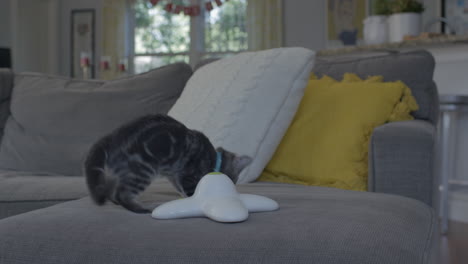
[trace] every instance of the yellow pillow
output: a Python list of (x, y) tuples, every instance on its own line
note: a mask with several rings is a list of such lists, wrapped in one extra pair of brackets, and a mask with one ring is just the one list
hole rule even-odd
[(327, 76), (317, 80), (313, 74), (310, 79), (301, 103), (293, 121), (271, 160), (260, 177), (258, 181), (272, 181), (276, 182), (323, 186), (362, 191), (367, 190), (367, 182), (368, 164), (367, 160), (369, 139), (374, 128), (388, 122), (414, 119), (409, 113), (416, 110), (418, 106), (408, 87), (400, 81), (392, 82), (383, 82), (381, 76), (371, 76), (366, 81), (353, 74), (345, 74), (341, 83)]

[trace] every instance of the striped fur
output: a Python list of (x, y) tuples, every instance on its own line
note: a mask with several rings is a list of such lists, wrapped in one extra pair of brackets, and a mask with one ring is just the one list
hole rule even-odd
[(136, 201), (137, 196), (147, 188), (156, 177), (166, 177), (171, 182), (178, 192), (185, 196), (191, 196), (197, 184), (202, 177), (214, 169), (216, 161), (216, 151), (221, 151), (223, 160), (221, 172), (229, 176), (235, 183), (241, 171), (251, 162), (251, 158), (244, 156), (238, 156), (221, 148), (215, 149), (207, 137), (200, 132), (189, 129), (179, 122), (166, 115), (148, 115), (127, 124), (101, 139), (91, 148), (84, 165), (84, 171), (91, 196), (96, 204), (102, 205), (108, 200), (136, 213), (147, 213), (151, 212)]

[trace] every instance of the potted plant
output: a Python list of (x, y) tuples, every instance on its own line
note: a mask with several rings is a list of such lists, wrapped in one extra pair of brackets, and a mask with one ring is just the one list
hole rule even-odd
[(421, 31), (421, 14), (424, 10), (423, 4), (416, 0), (395, 0), (390, 3), (390, 9), (392, 13), (388, 19), (389, 33), (389, 38), (390, 42), (399, 42), (403, 40), (406, 35), (415, 36), (419, 35)]
[(364, 25), (364, 31), (363, 29), (364, 36), (364, 40), (365, 44), (370, 44), (368, 45), (377, 44), (381, 44), (387, 42), (388, 38), (388, 26), (387, 19), (389, 14), (391, 14), (390, 5), (390, 0), (376, 0), (374, 2), (373, 15), (369, 16), (363, 21)]

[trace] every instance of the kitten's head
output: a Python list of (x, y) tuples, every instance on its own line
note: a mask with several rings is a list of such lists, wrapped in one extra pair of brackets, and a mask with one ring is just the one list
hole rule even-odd
[[(236, 184), (238, 177), (244, 168), (248, 166), (251, 162), (252, 158), (245, 156), (240, 156), (232, 152), (227, 151), (221, 148), (217, 148), (216, 151), (220, 153), (222, 158), (220, 172), (228, 176)], [(168, 178), (176, 188), (180, 194), (185, 197), (192, 196), (195, 191), (196, 187), (201, 179), (206, 173), (214, 171), (214, 167), (207, 168), (207, 167), (200, 170), (201, 174), (189, 174), (186, 176), (181, 178), (177, 177), (170, 177)], [(200, 167), (204, 167), (202, 162)], [(213, 163), (211, 161), (209, 164)]]
[(232, 152), (226, 150), (220, 147), (215, 150), (222, 154), (222, 160), (220, 172), (230, 177), (233, 182), (236, 183), (241, 172), (245, 168), (252, 162), (252, 158), (244, 155), (240, 156)]

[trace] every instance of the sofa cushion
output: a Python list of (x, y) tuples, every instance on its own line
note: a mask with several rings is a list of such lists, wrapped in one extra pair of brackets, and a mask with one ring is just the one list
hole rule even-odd
[(8, 202), (46, 200), (51, 200), (66, 201), (81, 198), (87, 195), (88, 193), (85, 182), (85, 178), (81, 176), (75, 176), (71, 177), (56, 175), (40, 175), (28, 172), (18, 172), (0, 171), (0, 202)]
[(282, 48), (256, 52), (248, 52), (214, 62), (198, 69), (190, 79), (182, 95), (171, 110), (169, 114), (189, 127), (204, 132), (214, 145), (223, 147), (228, 150), (254, 158), (253, 163), (244, 170), (239, 177), (238, 183), (245, 183), (255, 180), (268, 162), (290, 123), (296, 111), (303, 94), (315, 56), (313, 51), (302, 48)]
[(189, 65), (181, 63), (167, 66), (142, 74), (109, 81), (86, 81), (31, 73), (19, 74), (15, 76), (15, 83), (10, 106), (11, 114), (7, 122), (0, 148), (0, 168), (21, 171), (30, 171), (68, 175), (81, 175), (81, 164), (88, 149), (96, 140), (126, 122), (145, 114), (166, 113), (178, 98), (192, 72)]
[(36, 173), (12, 171), (0, 171), (0, 219), (14, 215), (64, 202), (81, 198), (88, 194), (85, 183), (84, 177), (73, 177), (54, 175), (39, 175)]
[(24, 201), (4, 202), (0, 201), (0, 219), (6, 218), (12, 216), (47, 207), (64, 202), (63, 200), (39, 200), (35, 201)]
[(438, 105), (438, 100), (437, 89), (433, 80), (433, 74), (435, 66), (435, 62), (433, 56), (428, 52), (421, 49), (416, 51), (404, 52), (392, 51), (388, 52), (384, 51), (369, 52), (330, 56), (318, 56), (313, 72), (319, 75), (327, 75), (336, 79), (340, 78), (345, 73), (349, 72), (357, 74), (362, 78), (374, 75), (382, 75), (385, 81), (394, 81), (401, 80), (410, 88), (420, 107), (419, 110), (413, 113), (414, 118), (428, 120), (434, 123), (437, 121)]
[[(205, 263), (359, 263), (428, 263), (438, 238), (433, 232), (438, 223), (434, 212), (427, 206), (415, 200), (398, 196), (305, 186), (267, 183), (254, 183), (237, 187), (240, 192), (264, 195), (278, 201), (280, 207), (279, 211), (250, 214), (247, 221), (235, 224), (218, 223), (206, 218), (194, 218), (171, 220), (157, 220), (148, 215), (138, 215), (110, 203), (102, 207), (94, 206), (89, 197), (0, 220), (0, 259), (5, 263), (64, 263), (72, 259), (75, 263)], [(154, 183), (142, 198), (144, 203), (153, 206), (179, 198), (173, 187), (164, 181)]]

